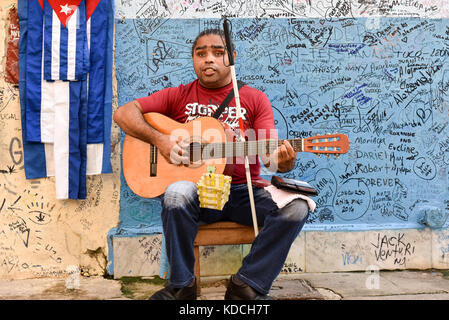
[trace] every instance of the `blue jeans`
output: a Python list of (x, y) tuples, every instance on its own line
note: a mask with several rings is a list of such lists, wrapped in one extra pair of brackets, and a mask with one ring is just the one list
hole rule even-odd
[[(200, 208), (196, 184), (188, 181), (180, 181), (169, 185), (161, 198), (162, 204), (162, 220), (168, 260), (170, 265), (170, 275), (169, 284), (176, 288), (184, 287), (194, 280), (194, 242), (198, 229), (199, 223), (211, 223), (221, 221), (232, 221), (253, 227), (252, 217), (247, 186), (246, 184), (231, 185), (231, 190), (229, 198), (222, 211)], [(309, 214), (307, 202), (301, 199), (296, 199), (281, 209), (279, 209), (269, 193), (262, 188), (253, 187), (258, 226), (264, 226), (254, 241), (248, 255), (243, 259), (241, 268), (236, 272), (239, 278), (254, 289), (263, 294), (268, 294), (273, 282), (280, 272), (293, 242), (301, 230)]]

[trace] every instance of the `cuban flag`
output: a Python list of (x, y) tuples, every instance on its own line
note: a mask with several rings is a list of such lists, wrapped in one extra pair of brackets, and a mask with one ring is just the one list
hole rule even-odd
[(61, 1), (49, 0), (44, 0), (43, 4), (44, 16), (44, 80), (85, 80), (89, 68), (88, 45), (87, 40), (86, 25), (87, 21), (86, 14), (86, 1), (75, 0), (69, 1), (63, 1), (64, 5), (60, 5)]
[(21, 103), (22, 130), (26, 179), (32, 179), (55, 176), (56, 199), (86, 199), (86, 175), (113, 173), (110, 161), (110, 134), (112, 118), (112, 78), (113, 0), (19, 0), (19, 21), (21, 33), (19, 44), (19, 87)]

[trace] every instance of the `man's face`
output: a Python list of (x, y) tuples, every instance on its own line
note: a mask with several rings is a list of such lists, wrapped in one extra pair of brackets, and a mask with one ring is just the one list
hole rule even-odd
[(201, 85), (207, 88), (219, 88), (225, 86), (231, 82), (231, 72), (230, 67), (226, 67), (229, 63), (227, 53), (224, 46), (224, 42), (220, 36), (212, 34), (203, 36), (197, 40), (197, 43), (193, 51), (193, 66)]

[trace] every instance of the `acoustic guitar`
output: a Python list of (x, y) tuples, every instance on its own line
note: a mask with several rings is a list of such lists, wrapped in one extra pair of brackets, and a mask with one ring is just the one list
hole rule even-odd
[[(232, 175), (232, 164), (238, 157), (262, 155), (269, 154), (283, 144), (283, 140), (270, 139), (239, 142), (235, 142), (235, 138), (232, 130), (224, 127), (220, 121), (211, 117), (202, 117), (186, 123), (180, 123), (158, 113), (145, 113), (144, 117), (145, 121), (158, 131), (188, 143), (189, 162), (176, 165), (169, 162), (161, 155), (155, 146), (126, 134), (124, 139), (122, 154), (123, 173), (126, 181), (131, 190), (138, 195), (145, 198), (154, 198), (164, 193), (168, 185), (181, 180), (191, 181), (196, 183), (207, 170), (207, 166), (215, 166), (215, 173)], [(311, 152), (317, 154), (337, 155), (346, 153), (349, 148), (349, 138), (343, 134), (326, 134), (300, 139), (288, 139), (295, 152)]]

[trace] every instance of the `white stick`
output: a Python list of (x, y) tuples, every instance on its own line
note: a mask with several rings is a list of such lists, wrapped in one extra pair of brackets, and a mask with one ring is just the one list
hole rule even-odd
[[(254, 231), (256, 237), (258, 234), (258, 226), (256, 212), (255, 208), (253, 191), (252, 186), (248, 157), (249, 156), (245, 155), (245, 162), (246, 176), (250, 201)], [(234, 94), (236, 103), (237, 113), (237, 118), (241, 120), (241, 108), (239, 96), (239, 92), (237, 82), (235, 70), (235, 65), (230, 65)], [(245, 140), (243, 128), (240, 128), (240, 140), (245, 143)]]

